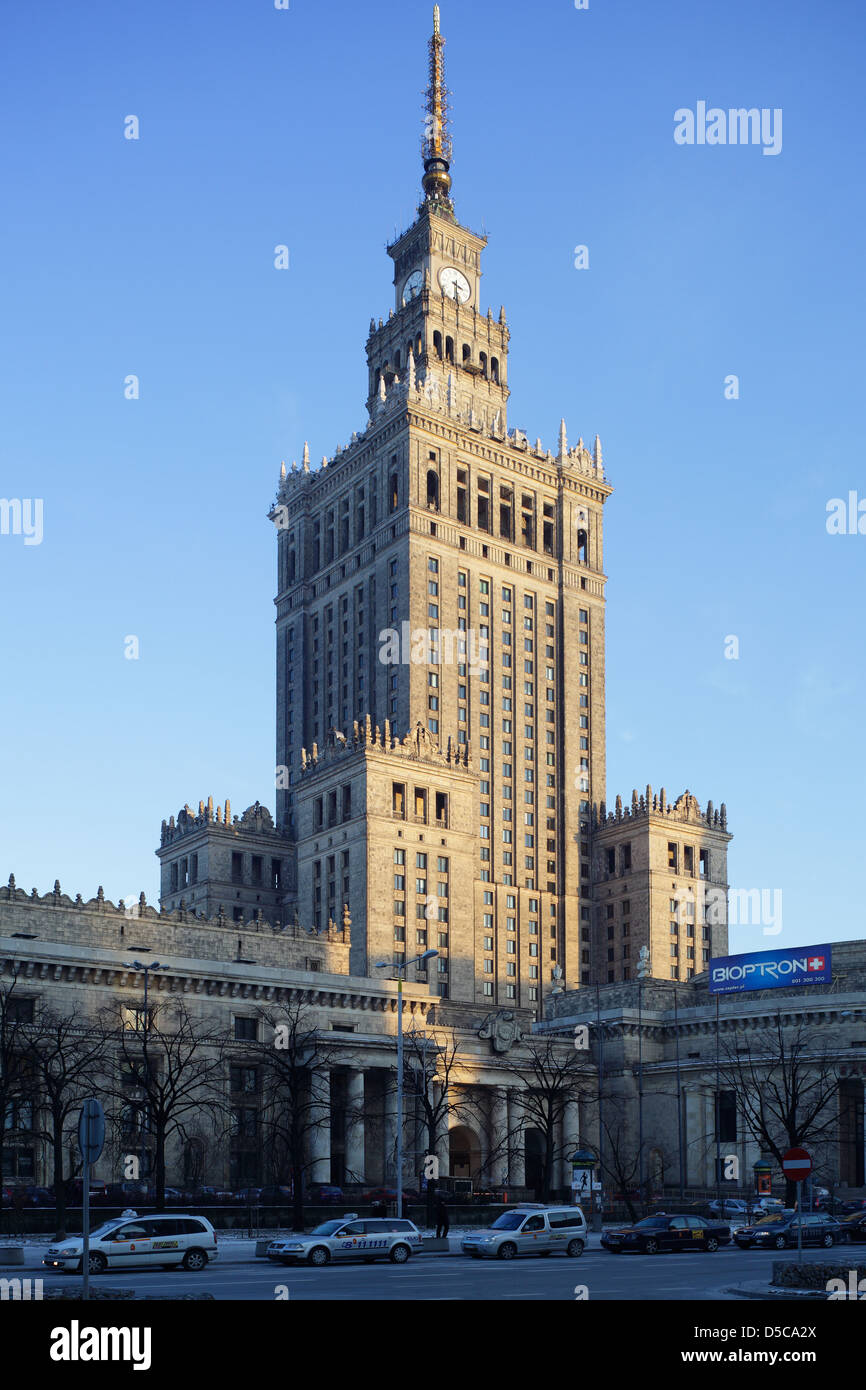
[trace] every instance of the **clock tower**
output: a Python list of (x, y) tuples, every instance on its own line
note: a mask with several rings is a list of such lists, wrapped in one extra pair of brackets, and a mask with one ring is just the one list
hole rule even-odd
[(372, 323), (367, 348), (369, 379), (368, 411), (375, 411), (377, 397), (408, 371), (427, 373), (443, 389), (450, 389), (461, 406), (474, 410), (480, 421), (504, 437), (506, 430), (508, 332), (503, 310), (497, 320), (480, 310), (481, 255), (487, 239), (462, 226), (457, 220), (451, 195), (451, 140), (448, 128), (448, 95), (444, 80), (443, 46), (437, 5), (434, 9), (434, 31), (429, 43), (429, 69), (423, 154), (422, 200), (416, 221), (387, 249), (394, 263), (395, 303), (387, 322)]
[(283, 470), (272, 516), (278, 527), (277, 712), (278, 824), (294, 845), (297, 867), (282, 912), (325, 933), (347, 907), (352, 920), (350, 970), (365, 975), (383, 960), (407, 960), (429, 949), (439, 954), (425, 979), (463, 1020), (498, 1007), (539, 1011), (545, 987), (589, 979), (591, 943), (590, 806), (605, 796), (603, 507), (610, 494), (599, 444), (570, 443), (561, 423), (554, 450), (507, 426), (509, 330), (503, 312), (482, 308), (480, 293), (485, 238), (459, 223), (453, 201), (443, 48), (437, 6), (430, 42), (421, 196), (414, 222), (389, 247), (395, 296), (387, 316), (372, 322), (366, 345), (368, 384), (365, 426), (315, 469), (306, 446), (301, 466)]

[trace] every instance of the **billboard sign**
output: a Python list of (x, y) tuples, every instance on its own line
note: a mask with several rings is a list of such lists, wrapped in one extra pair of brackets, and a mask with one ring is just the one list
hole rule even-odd
[(783, 986), (807, 986), (831, 982), (831, 946), (826, 945), (751, 953), (711, 959), (709, 971), (709, 993), (714, 994), (725, 994), (768, 989)]

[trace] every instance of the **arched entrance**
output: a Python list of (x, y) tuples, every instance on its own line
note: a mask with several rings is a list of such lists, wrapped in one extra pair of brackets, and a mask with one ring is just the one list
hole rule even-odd
[(449, 1169), (451, 1177), (477, 1179), (481, 1163), (481, 1150), (479, 1136), (467, 1126), (456, 1126), (449, 1131)]

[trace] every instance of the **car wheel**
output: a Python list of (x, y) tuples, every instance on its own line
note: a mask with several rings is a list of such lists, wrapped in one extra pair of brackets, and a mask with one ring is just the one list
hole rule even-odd
[(326, 1247), (319, 1246), (313, 1248), (309, 1253), (307, 1258), (309, 1264), (320, 1268), (330, 1262), (330, 1253)]
[(651, 1255), (659, 1254), (660, 1249), (659, 1242), (653, 1238), (645, 1240), (643, 1247), (644, 1253)]
[(584, 1249), (584, 1242), (580, 1239), (573, 1239), (567, 1244), (566, 1252), (569, 1257), (576, 1258), (582, 1256)]
[(499, 1248), (497, 1254), (499, 1259), (508, 1260), (515, 1258), (517, 1254), (517, 1246), (512, 1242), (504, 1242)]
[(712, 1253), (718, 1250), (719, 1246), (719, 1242), (717, 1238), (713, 1237), (709, 1237), (706, 1242), (706, 1246), (705, 1247), (707, 1251)]
[(773, 1243), (775, 1248), (778, 1250), (784, 1250), (787, 1244), (785, 1236), (780, 1235), (776, 1237)]
[(106, 1257), (102, 1252), (96, 1251), (90, 1251), (88, 1259), (88, 1266), (89, 1274), (94, 1275), (101, 1275), (107, 1269), (107, 1261)]
[(821, 1243), (826, 1248), (830, 1248), (835, 1244), (835, 1240), (833, 1234), (828, 1232), (824, 1236)]
[(182, 1263), (183, 1269), (194, 1272), (198, 1272), (204, 1269), (207, 1264), (207, 1257), (203, 1251), (198, 1249), (190, 1249), (185, 1253)]
[(401, 1243), (394, 1246), (389, 1253), (389, 1259), (392, 1263), (399, 1264), (405, 1263), (410, 1258), (411, 1252), (410, 1248), (406, 1245)]

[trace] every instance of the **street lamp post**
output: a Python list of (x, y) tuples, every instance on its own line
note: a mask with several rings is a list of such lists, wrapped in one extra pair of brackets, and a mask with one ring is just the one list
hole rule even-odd
[[(124, 963), (126, 968), (135, 970), (144, 974), (143, 1048), (145, 1072), (148, 1068), (148, 1057), (147, 1048), (149, 1024), (148, 1001), (149, 974), (169, 970), (170, 966), (154, 961), (147, 965), (135, 960), (130, 963)], [(144, 1178), (146, 1163), (146, 1123), (147, 1115), (146, 1108), (142, 1107), (140, 1138), (140, 1178)]]
[(403, 983), (406, 970), (413, 965), (419, 965), (439, 955), (438, 951), (430, 950), (404, 961), (386, 962), (377, 962), (375, 967), (380, 969), (391, 968), (397, 972), (398, 992), (397, 1072), (397, 1152), (396, 1156), (397, 1170), (396, 1180), (397, 1200), (397, 1216), (402, 1217), (403, 1126)]

